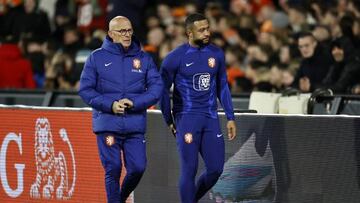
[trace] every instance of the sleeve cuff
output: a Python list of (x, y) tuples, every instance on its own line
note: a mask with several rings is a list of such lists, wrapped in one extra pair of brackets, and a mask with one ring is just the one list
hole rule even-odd
[(109, 98), (104, 97), (103, 104), (103, 111), (112, 113), (112, 105), (114, 101), (115, 100), (113, 100)]
[(234, 121), (235, 120), (235, 116), (233, 115), (229, 116), (227, 118), (228, 121), (233, 120)]

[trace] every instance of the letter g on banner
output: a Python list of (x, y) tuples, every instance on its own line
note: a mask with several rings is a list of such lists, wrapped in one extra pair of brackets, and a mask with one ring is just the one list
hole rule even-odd
[(19, 196), (23, 191), (23, 171), (25, 167), (25, 164), (14, 164), (15, 167), (17, 171), (17, 188), (14, 190), (10, 188), (7, 177), (6, 168), (6, 158), (7, 150), (8, 146), (11, 141), (15, 141), (19, 149), (20, 155), (22, 155), (22, 145), (21, 134), (17, 135), (17, 134), (10, 132), (12, 133), (8, 133), (3, 142), (1, 147), (0, 156), (0, 170), (1, 182), (3, 187), (5, 191), (10, 197), (15, 198)]

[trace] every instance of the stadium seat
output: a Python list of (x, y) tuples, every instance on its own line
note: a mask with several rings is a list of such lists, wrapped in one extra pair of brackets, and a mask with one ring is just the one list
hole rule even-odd
[(278, 113), (278, 99), (280, 98), (281, 94), (279, 93), (273, 93), (261, 92), (253, 91), (250, 96), (249, 107), (249, 109), (253, 109), (257, 111), (259, 113)]

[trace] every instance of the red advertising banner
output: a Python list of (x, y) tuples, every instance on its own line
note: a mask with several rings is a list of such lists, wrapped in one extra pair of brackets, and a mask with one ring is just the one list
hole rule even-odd
[[(91, 111), (83, 111), (51, 109), (0, 108), (0, 202), (60, 202), (64, 201), (69, 202), (76, 202), (99, 203), (106, 202), (106, 196), (104, 184), (104, 172), (99, 158), (95, 135), (92, 132), (91, 115)], [(128, 203), (133, 202), (132, 199), (127, 201)]]

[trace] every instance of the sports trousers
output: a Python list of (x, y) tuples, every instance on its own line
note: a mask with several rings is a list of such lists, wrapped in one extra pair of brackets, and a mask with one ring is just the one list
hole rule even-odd
[[(146, 156), (146, 146), (144, 134), (128, 134), (124, 135), (113, 133), (97, 133), (97, 142), (99, 154), (105, 173), (105, 182), (107, 198), (107, 203), (125, 203), (126, 199), (138, 184), (145, 170), (147, 161)], [(126, 174), (120, 189), (120, 179), (122, 168), (121, 152), (123, 153), (124, 163), (126, 170)]]
[[(180, 157), (181, 171), (179, 184), (181, 203), (194, 203), (201, 199), (212, 186), (215, 185), (223, 170), (225, 153), (224, 140), (221, 130), (219, 120), (204, 115), (190, 114), (184, 115), (177, 115), (175, 119), (176, 127), (177, 131), (176, 135), (176, 139), (178, 151)], [(198, 167), (198, 158), (199, 152), (205, 164), (205, 169), (198, 179), (195, 184), (195, 179)]]

